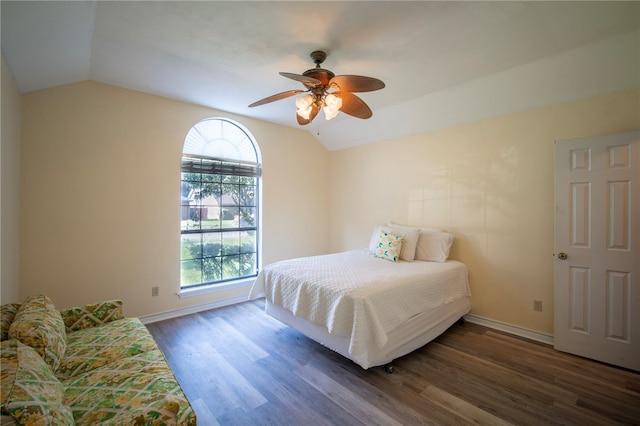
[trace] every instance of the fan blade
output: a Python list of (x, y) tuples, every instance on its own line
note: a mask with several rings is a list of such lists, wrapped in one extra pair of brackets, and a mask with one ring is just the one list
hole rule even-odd
[(368, 119), (373, 115), (371, 110), (368, 106), (362, 99), (355, 95), (349, 92), (335, 92), (332, 94), (342, 99), (342, 105), (340, 111), (352, 116), (363, 119)]
[(329, 82), (329, 87), (335, 85), (340, 92), (365, 92), (379, 90), (385, 87), (385, 83), (378, 79), (370, 77), (354, 75), (340, 75), (332, 78)]
[(249, 105), (249, 107), (253, 107), (279, 100), (299, 94), (305, 92), (302, 90), (289, 90), (291, 91), (282, 92), (265, 98), (261, 100), (255, 102)]
[(284, 72), (278, 73), (283, 76), (303, 83), (306, 87), (310, 88), (315, 87), (323, 83), (319, 80), (315, 78), (297, 74)]
[(297, 120), (300, 125), (305, 125), (310, 123), (317, 115), (320, 109), (315, 103), (311, 105), (312, 109), (312, 110), (308, 119), (306, 119), (297, 114), (296, 115)]

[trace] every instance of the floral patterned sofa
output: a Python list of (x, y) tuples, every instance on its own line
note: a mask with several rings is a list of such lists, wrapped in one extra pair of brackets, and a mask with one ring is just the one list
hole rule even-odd
[(124, 318), (121, 300), (109, 301), (58, 311), (51, 300), (43, 295), (28, 297), (22, 304), (6, 304), (1, 306), (1, 404), (2, 424), (41, 425), (196, 425), (196, 416), (162, 353), (146, 328), (137, 318)]

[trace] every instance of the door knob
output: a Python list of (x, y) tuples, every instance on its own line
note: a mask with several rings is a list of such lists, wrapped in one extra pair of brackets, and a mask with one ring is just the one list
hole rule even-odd
[(565, 260), (569, 257), (568, 256), (566, 253), (562, 252), (560, 253), (559, 253), (557, 257), (559, 257), (557, 258), (561, 260)]

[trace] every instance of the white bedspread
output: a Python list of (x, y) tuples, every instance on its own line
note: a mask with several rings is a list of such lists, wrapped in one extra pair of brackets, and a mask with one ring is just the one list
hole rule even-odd
[(262, 297), (316, 324), (324, 325), (331, 334), (345, 336), (350, 339), (349, 352), (355, 361), (361, 365), (368, 365), (367, 348), (379, 349), (387, 342), (387, 333), (408, 319), (419, 313), (470, 295), (467, 266), (453, 259), (443, 263), (419, 261), (395, 263), (374, 257), (365, 249), (334, 254), (285, 260), (268, 265), (260, 272), (249, 294), (250, 299)]

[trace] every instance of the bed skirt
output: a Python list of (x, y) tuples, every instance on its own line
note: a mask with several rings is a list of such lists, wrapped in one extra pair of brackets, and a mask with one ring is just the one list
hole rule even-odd
[[(426, 312), (421, 313), (409, 319), (395, 329), (387, 333), (388, 341), (384, 346), (378, 349), (370, 348), (369, 365), (360, 365), (365, 369), (376, 366), (384, 365), (423, 346), (437, 337), (470, 311), (470, 297), (465, 297)], [(349, 345), (349, 338), (345, 336), (340, 336), (329, 334), (326, 327), (312, 323), (304, 318), (296, 316), (291, 312), (266, 300), (265, 312), (285, 324), (334, 351), (353, 361), (348, 349)]]

